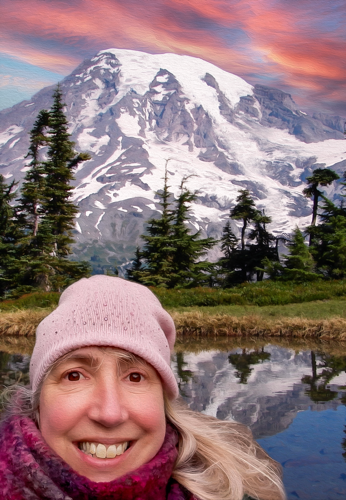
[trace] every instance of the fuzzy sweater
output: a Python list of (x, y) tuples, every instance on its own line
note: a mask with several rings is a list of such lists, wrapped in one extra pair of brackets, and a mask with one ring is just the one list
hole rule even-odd
[(39, 499), (60, 500), (109, 500), (113, 499), (122, 500), (198, 500), (170, 477), (172, 473), (177, 454), (177, 433), (173, 428), (167, 427), (165, 440), (160, 450), (152, 460), (135, 471), (110, 482), (99, 483), (93, 482), (73, 471), (45, 442), (35, 424), (31, 419), (25, 417), (13, 416), (2, 423), (0, 430), (0, 499), (5, 500), (35, 500)]

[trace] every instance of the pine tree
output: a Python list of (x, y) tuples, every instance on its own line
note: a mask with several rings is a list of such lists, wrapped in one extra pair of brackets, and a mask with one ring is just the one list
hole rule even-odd
[(223, 231), (222, 236), (220, 240), (221, 244), (221, 250), (222, 250), (224, 254), (226, 259), (230, 259), (232, 254), (237, 247), (238, 243), (238, 239), (234, 234), (231, 228), (231, 224), (229, 219), (223, 229)]
[(250, 231), (249, 238), (250, 241), (255, 241), (255, 244), (249, 245), (249, 258), (248, 267), (254, 271), (256, 271), (257, 281), (263, 281), (264, 272), (262, 268), (262, 263), (264, 259), (267, 259), (273, 261), (277, 260), (277, 250), (275, 244), (275, 237), (267, 231), (266, 225), (271, 223), (272, 221), (270, 217), (265, 215), (264, 210), (263, 212), (257, 211), (257, 213), (253, 219), (254, 228)]
[(231, 223), (229, 219), (224, 226), (222, 236), (220, 240), (221, 244), (221, 249), (225, 255), (217, 262), (218, 270), (218, 283), (225, 288), (231, 287), (238, 280), (236, 276), (240, 273), (237, 269), (239, 265), (239, 256), (241, 252), (238, 248), (239, 239), (234, 234), (231, 228)]
[[(74, 224), (74, 217), (79, 210), (70, 199), (73, 188), (71, 182), (74, 178), (72, 173), (79, 163), (90, 158), (89, 154), (83, 153), (78, 154), (73, 150), (74, 143), (70, 141), (70, 135), (68, 131), (68, 123), (63, 111), (62, 95), (59, 85), (53, 95), (54, 101), (53, 106), (49, 112), (42, 110), (39, 114), (33, 128), (30, 133), (30, 145), (28, 155), (31, 159), (30, 168), (25, 177), (18, 206), (19, 222), (23, 231), (21, 239), (17, 248), (17, 262), (14, 270), (15, 274), (15, 287), (12, 291), (13, 295), (24, 293), (40, 288), (46, 291), (53, 290), (59, 291), (77, 279), (89, 275), (89, 266), (84, 262), (79, 263), (66, 259), (72, 253), (70, 247), (73, 242), (72, 231)], [(40, 149), (48, 143), (47, 161), (41, 161), (40, 156)]]
[(131, 267), (127, 270), (127, 279), (139, 283), (139, 272), (143, 271), (142, 258), (142, 254), (139, 247), (136, 248), (135, 257), (131, 263)]
[(321, 220), (320, 224), (316, 226), (310, 226), (308, 229), (312, 238), (313, 244), (311, 248), (312, 253), (316, 262), (316, 267), (321, 274), (327, 278), (337, 279), (346, 277), (346, 209), (342, 206), (338, 207), (330, 200), (323, 196), (324, 203), (322, 207), (322, 212), (320, 216)]
[(263, 259), (262, 264), (263, 272), (267, 274), (270, 279), (284, 281), (306, 282), (318, 280), (321, 276), (316, 273), (316, 265), (309, 248), (305, 243), (304, 237), (298, 226), (294, 231), (292, 240), (288, 244), (289, 254), (283, 258), (283, 262), (282, 264), (277, 260), (271, 260), (268, 258)]
[(169, 191), (167, 172), (167, 168), (165, 172), (163, 191), (156, 194), (160, 197), (160, 205), (162, 209), (161, 217), (148, 220), (147, 234), (141, 237), (146, 242), (142, 251), (137, 250), (137, 254), (132, 269), (130, 269), (129, 276), (148, 286), (155, 286), (168, 288), (200, 286), (210, 282), (213, 265), (200, 259), (216, 242), (211, 238), (200, 239), (200, 231), (192, 235), (186, 225), (189, 219), (189, 204), (196, 199), (196, 195), (185, 188), (186, 179), (182, 179), (181, 192), (176, 202), (176, 208), (172, 211), (170, 202), (172, 195)]
[(230, 217), (235, 220), (243, 220), (243, 225), (241, 231), (241, 250), (245, 251), (245, 235), (247, 227), (249, 222), (253, 220), (257, 213), (253, 199), (250, 196), (250, 192), (245, 189), (238, 192), (240, 193), (236, 199), (237, 204), (230, 212)]
[[(223, 230), (222, 247), (225, 256), (218, 263), (220, 267), (223, 278), (222, 286), (227, 287), (247, 281), (251, 281), (256, 273), (258, 282), (263, 279), (264, 271), (262, 268), (262, 261), (267, 258), (274, 261), (277, 257), (277, 252), (274, 244), (275, 238), (267, 230), (266, 225), (271, 222), (271, 218), (256, 209), (255, 204), (248, 190), (240, 190), (240, 193), (236, 200), (238, 203), (230, 212), (230, 218), (243, 221), (241, 233), (241, 247), (237, 248), (235, 236), (230, 230), (230, 224), (229, 220)], [(251, 230), (247, 236), (246, 231), (251, 226)], [(246, 235), (248, 238), (248, 243), (246, 243)], [(250, 243), (252, 241), (256, 243)]]
[(26, 173), (21, 189), (21, 195), (19, 199), (18, 211), (21, 217), (21, 223), (26, 233), (31, 239), (36, 237), (38, 230), (39, 221), (45, 180), (45, 172), (43, 163), (39, 155), (40, 149), (47, 144), (49, 140), (45, 132), (49, 124), (49, 112), (45, 110), (40, 111), (32, 129), (30, 132), (30, 144), (27, 156), (32, 158), (29, 165), (29, 169)]
[(298, 227), (294, 231), (292, 240), (289, 244), (289, 254), (284, 259), (285, 266), (283, 269), (282, 276), (283, 280), (300, 282), (313, 281), (320, 278), (315, 272), (315, 263), (309, 248), (305, 243), (303, 234)]
[[(90, 155), (86, 153), (75, 153), (74, 144), (70, 139), (67, 119), (63, 111), (65, 105), (62, 101), (62, 94), (59, 85), (53, 94), (54, 102), (49, 114), (49, 146), (47, 154), (48, 158), (44, 165), (46, 177), (43, 195), (43, 215), (41, 225), (46, 243), (50, 248), (50, 253), (57, 257), (66, 258), (71, 252), (70, 246), (73, 242), (72, 233), (74, 226), (74, 218), (78, 211), (77, 206), (70, 200), (73, 189), (71, 183), (74, 179), (73, 173), (78, 164), (89, 159)], [(51, 235), (47, 239), (47, 226), (51, 231)]]
[[(312, 218), (311, 227), (316, 225), (318, 206), (318, 199), (324, 194), (317, 188), (320, 186), (327, 186), (339, 178), (338, 174), (334, 171), (330, 169), (316, 168), (311, 177), (307, 177), (308, 187), (303, 190), (304, 195), (309, 198), (313, 197), (313, 203)], [(312, 244), (312, 237), (310, 234), (309, 245), (310, 247)]]
[(190, 204), (198, 198), (196, 192), (192, 192), (184, 186), (188, 178), (183, 178), (180, 188), (181, 191), (176, 203), (176, 208), (174, 212), (174, 222), (172, 228), (172, 240), (174, 244), (174, 250), (172, 263), (173, 271), (169, 285), (170, 288), (177, 287), (193, 287), (207, 285), (211, 280), (211, 275), (214, 265), (207, 261), (201, 259), (207, 252), (211, 248), (217, 243), (213, 238), (200, 238), (200, 231), (192, 235), (187, 225), (189, 218)]
[(169, 192), (167, 169), (167, 163), (166, 165), (163, 190), (155, 194), (160, 198), (160, 203), (162, 211), (160, 217), (147, 220), (147, 234), (141, 236), (145, 243), (143, 250), (139, 253), (143, 261), (142, 269), (138, 269), (134, 275), (139, 282), (148, 286), (153, 286), (168, 287), (172, 270), (172, 263), (174, 250), (172, 244), (172, 226), (174, 215), (170, 207), (170, 200), (173, 194)]
[(15, 196), (15, 189), (18, 183), (13, 180), (10, 184), (6, 184), (4, 178), (0, 173), (0, 296), (2, 296), (14, 286), (14, 275), (13, 268), (15, 264), (17, 256), (17, 248), (16, 248), (19, 237), (18, 225), (16, 223), (16, 215), (15, 210), (12, 206), (11, 203)]

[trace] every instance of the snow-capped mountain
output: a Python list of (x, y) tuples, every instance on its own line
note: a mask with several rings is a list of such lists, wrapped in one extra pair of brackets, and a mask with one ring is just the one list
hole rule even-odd
[[(168, 160), (169, 184), (173, 193), (177, 196), (182, 177), (190, 176), (186, 187), (198, 190), (198, 200), (192, 207), (191, 230), (201, 229), (203, 236), (219, 237), (240, 188), (248, 188), (253, 195), (257, 206), (273, 218), (270, 228), (275, 235), (290, 232), (297, 224), (302, 228), (310, 223), (311, 203), (302, 194), (305, 179), (316, 167), (329, 166), (342, 175), (346, 167), (346, 143), (343, 139), (343, 119), (322, 114), (311, 116), (299, 110), (289, 94), (264, 86), (251, 86), (242, 79), (200, 59), (172, 54), (152, 55), (136, 51), (111, 49), (99, 52), (94, 58), (83, 63), (61, 83), (71, 132), (77, 151), (89, 151), (93, 158), (82, 164), (76, 173), (74, 199), (81, 210), (76, 222), (74, 255), (92, 260), (94, 265), (128, 261), (133, 255), (145, 227), (145, 221), (156, 214), (159, 208), (155, 191), (162, 189), (165, 164)], [(0, 172), (9, 180), (23, 178), (29, 162), (26, 158), (29, 142), (29, 132), (40, 109), (49, 109), (52, 103), (53, 87), (46, 87), (32, 98), (0, 112)]]

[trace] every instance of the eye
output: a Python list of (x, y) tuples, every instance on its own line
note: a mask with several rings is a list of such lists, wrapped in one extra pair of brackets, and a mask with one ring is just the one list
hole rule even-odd
[(67, 374), (65, 378), (70, 381), (73, 382), (79, 381), (82, 377), (82, 375), (81, 373), (76, 371), (72, 371)]
[(143, 377), (140, 373), (135, 372), (128, 374), (128, 378), (130, 382), (137, 382), (137, 383), (142, 381)]

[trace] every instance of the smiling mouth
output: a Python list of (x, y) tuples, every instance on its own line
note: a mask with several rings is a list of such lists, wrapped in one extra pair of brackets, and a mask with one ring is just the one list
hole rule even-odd
[(101, 443), (91, 442), (83, 442), (78, 442), (78, 448), (84, 453), (91, 456), (95, 456), (102, 459), (110, 458), (114, 458), (123, 454), (127, 450), (129, 446), (129, 442), (126, 442), (118, 444), (114, 444), (107, 446)]

